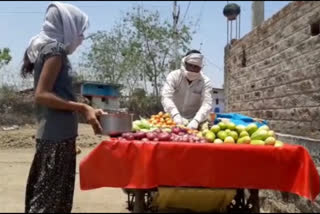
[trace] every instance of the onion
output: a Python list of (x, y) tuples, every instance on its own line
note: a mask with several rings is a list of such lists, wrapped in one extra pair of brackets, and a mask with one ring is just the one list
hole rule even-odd
[(204, 139), (202, 139), (201, 138), (200, 143), (206, 143), (208, 142)]
[(170, 139), (171, 135), (168, 133), (165, 132), (163, 133), (158, 134), (158, 137), (160, 141), (170, 141)]
[(147, 139), (151, 141), (155, 139), (153, 138), (156, 138), (157, 134), (152, 132), (150, 132), (146, 134), (146, 137), (149, 138)]
[(136, 132), (138, 133), (134, 133), (133, 135), (136, 140), (140, 140), (146, 137), (146, 133), (144, 132)]
[(135, 138), (133, 134), (134, 133), (129, 133), (131, 132), (127, 133), (123, 133), (122, 136), (124, 138), (127, 140), (134, 140)]
[(172, 128), (172, 133), (177, 134), (179, 134), (180, 130), (181, 129), (177, 127), (173, 127), (175, 128)]

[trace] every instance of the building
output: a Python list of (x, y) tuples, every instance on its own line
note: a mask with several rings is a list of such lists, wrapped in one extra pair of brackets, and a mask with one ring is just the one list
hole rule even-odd
[(81, 87), (81, 95), (86, 98), (90, 101), (90, 105), (95, 108), (100, 108), (106, 111), (118, 111), (120, 108), (120, 85), (110, 84), (106, 84), (98, 82), (82, 82)]
[(212, 89), (212, 93), (213, 105), (212, 112), (217, 113), (223, 113), (225, 108), (224, 106), (225, 100), (224, 93), (224, 89), (218, 88), (214, 88)]
[(225, 105), (225, 112), (237, 112), (251, 117), (264, 119), (268, 121), (271, 128), (280, 133), (311, 138), (320, 140), (320, 77), (319, 73), (320, 41), (319, 37), (320, 33), (320, 2), (314, 1), (293, 1), (269, 19), (264, 22), (242, 38), (226, 49), (225, 60), (225, 78), (224, 87), (226, 100)]

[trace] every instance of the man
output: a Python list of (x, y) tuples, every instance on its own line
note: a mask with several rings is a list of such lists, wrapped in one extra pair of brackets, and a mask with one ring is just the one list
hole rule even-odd
[(190, 50), (182, 60), (181, 67), (180, 69), (172, 71), (167, 77), (161, 93), (162, 99), (161, 101), (165, 111), (170, 114), (173, 119), (177, 124), (184, 125), (191, 129), (198, 129), (200, 123), (204, 122), (207, 119), (212, 108), (212, 90), (211, 83), (208, 77), (204, 75), (201, 71), (203, 67), (203, 55), (198, 50)]

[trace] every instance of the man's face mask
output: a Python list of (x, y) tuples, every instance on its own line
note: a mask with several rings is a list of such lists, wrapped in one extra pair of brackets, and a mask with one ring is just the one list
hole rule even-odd
[(186, 70), (191, 72), (198, 73), (201, 71), (201, 67), (200, 67), (196, 65), (195, 65), (185, 62), (186, 68)]
[(200, 73), (201, 69), (201, 67), (187, 63), (185, 63), (185, 69), (184, 74), (188, 80), (193, 81), (199, 79), (201, 75)]

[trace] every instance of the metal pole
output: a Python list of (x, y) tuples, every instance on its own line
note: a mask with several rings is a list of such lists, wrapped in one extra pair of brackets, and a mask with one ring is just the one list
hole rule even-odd
[(175, 51), (174, 49), (175, 57), (175, 65), (177, 69), (178, 67), (178, 38), (177, 25), (178, 21), (177, 8), (177, 1), (174, 1), (173, 4), (173, 20), (174, 36), (174, 47)]
[(236, 17), (235, 24), (236, 24), (235, 29), (235, 35), (236, 33), (235, 38), (238, 39), (238, 17)]
[(229, 22), (227, 18), (227, 46), (229, 43)]
[(144, 205), (144, 191), (142, 190), (137, 190), (139, 189), (135, 190), (135, 197), (134, 208), (133, 212), (136, 213), (144, 213), (145, 210)]
[(232, 31), (232, 22), (234, 21), (231, 21), (230, 26), (231, 24), (230, 33), (230, 43), (232, 40), (232, 36), (233, 38)]
[(241, 38), (240, 34), (241, 26), (241, 12), (239, 15), (239, 40)]

